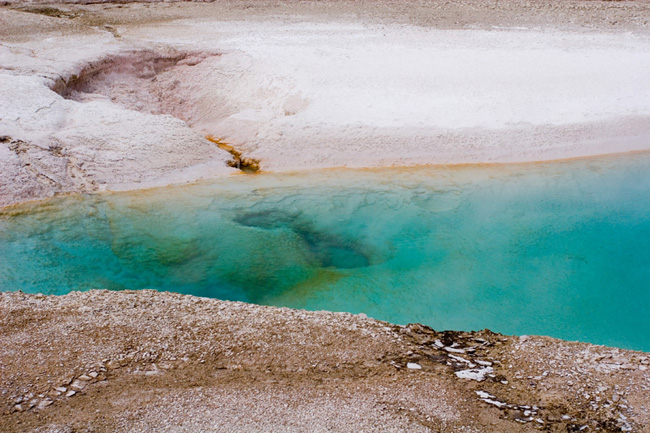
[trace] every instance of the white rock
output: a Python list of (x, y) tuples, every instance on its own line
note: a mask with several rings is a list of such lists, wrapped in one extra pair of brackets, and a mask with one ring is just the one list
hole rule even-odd
[(74, 380), (70, 387), (71, 388), (78, 390), (82, 390), (87, 385), (84, 380), (80, 380), (76, 379), (78, 380)]
[(419, 370), (423, 368), (418, 364), (416, 363), (409, 363), (411, 362), (407, 363), (407, 368), (410, 369)]
[(467, 364), (472, 368), (476, 366), (475, 364), (468, 360), (459, 356), (453, 355), (449, 355), (449, 357), (456, 360)]
[(465, 379), (480, 381), (485, 380), (486, 375), (493, 372), (493, 367), (486, 367), (479, 369), (471, 369), (463, 370), (455, 372), (455, 374), (458, 378)]
[(37, 405), (38, 409), (43, 409), (49, 406), (53, 403), (53, 401), (49, 399), (45, 399), (47, 400), (43, 400)]
[(484, 391), (479, 390), (474, 392), (482, 399), (492, 398), (496, 398), (496, 397)]

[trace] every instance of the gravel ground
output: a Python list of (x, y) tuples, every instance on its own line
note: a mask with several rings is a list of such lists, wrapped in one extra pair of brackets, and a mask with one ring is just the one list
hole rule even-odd
[(93, 291), (59, 296), (28, 295), (14, 292), (0, 294), (0, 426), (1, 432), (138, 431), (445, 431), (492, 432), (527, 431), (647, 431), (650, 423), (649, 372), (650, 355), (642, 353), (539, 337), (510, 337), (484, 330), (480, 332), (438, 332), (421, 325), (398, 326), (350, 313), (312, 312), (260, 306), (153, 291)]

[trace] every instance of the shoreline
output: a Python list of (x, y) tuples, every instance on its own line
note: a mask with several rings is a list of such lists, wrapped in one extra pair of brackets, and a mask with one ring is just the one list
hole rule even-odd
[(348, 167), (327, 167), (297, 170), (286, 169), (282, 170), (265, 170), (252, 173), (234, 172), (225, 176), (205, 177), (197, 179), (191, 179), (177, 183), (167, 183), (163, 180), (159, 185), (145, 186), (137, 184), (129, 185), (121, 189), (109, 189), (94, 191), (70, 191), (56, 194), (52, 196), (8, 204), (0, 207), (0, 214), (12, 212), (26, 206), (34, 206), (45, 205), (50, 200), (77, 196), (86, 194), (93, 196), (120, 194), (144, 194), (155, 193), (162, 189), (168, 188), (172, 189), (188, 187), (222, 181), (231, 182), (237, 182), (232, 176), (308, 176), (312, 174), (319, 174), (339, 172), (355, 172), (370, 173), (384, 171), (388, 172), (401, 171), (416, 171), (439, 168), (445, 170), (468, 170), (468, 171), (503, 167), (508, 168), (519, 167), (526, 168), (530, 166), (538, 167), (544, 165), (572, 163), (583, 161), (596, 161), (617, 158), (626, 158), (635, 155), (650, 153), (650, 149), (644, 150), (629, 151), (546, 160), (502, 162), (492, 162), (442, 163), (399, 165)]
[(438, 168), (446, 170), (467, 170), (506, 167), (515, 167), (538, 166), (546, 164), (560, 164), (612, 158), (623, 158), (638, 154), (650, 153), (650, 149), (644, 150), (630, 151), (547, 160), (503, 162), (474, 162), (446, 164), (440, 163), (405, 165), (346, 167), (327, 167), (298, 170), (265, 170), (252, 173), (234, 172), (225, 176), (203, 177), (196, 179), (191, 179), (176, 183), (168, 183), (162, 180), (159, 185), (145, 186), (138, 184), (129, 185), (121, 189), (108, 189), (93, 191), (72, 191), (57, 193), (52, 196), (16, 202), (0, 206), (0, 214), (10, 213), (23, 207), (46, 205), (50, 200), (84, 195), (99, 196), (106, 194), (149, 194), (165, 188), (175, 189), (208, 183), (223, 181), (237, 182), (232, 176), (275, 176), (279, 175), (298, 176), (308, 176), (312, 173), (320, 174), (340, 171), (361, 172), (368, 173), (386, 171), (415, 171)]

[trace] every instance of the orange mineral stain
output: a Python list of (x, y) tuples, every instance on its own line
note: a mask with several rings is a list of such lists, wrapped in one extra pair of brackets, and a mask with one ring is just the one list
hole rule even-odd
[(231, 167), (236, 168), (247, 174), (257, 173), (260, 169), (259, 164), (259, 160), (251, 158), (243, 157), (241, 152), (237, 151), (234, 147), (227, 143), (222, 138), (211, 135), (206, 135), (205, 138), (209, 141), (217, 145), (219, 148), (228, 152), (233, 156), (233, 159), (227, 163)]

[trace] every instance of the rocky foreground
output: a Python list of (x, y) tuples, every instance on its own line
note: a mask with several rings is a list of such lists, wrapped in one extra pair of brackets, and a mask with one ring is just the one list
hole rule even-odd
[(439, 332), (418, 324), (399, 326), (348, 313), (312, 312), (260, 306), (151, 291), (128, 292), (94, 291), (58, 296), (0, 293), (0, 432), (145, 431), (444, 431), (491, 432), (530, 431), (650, 431), (649, 354), (540, 337), (510, 337), (486, 331), (476, 332)]

